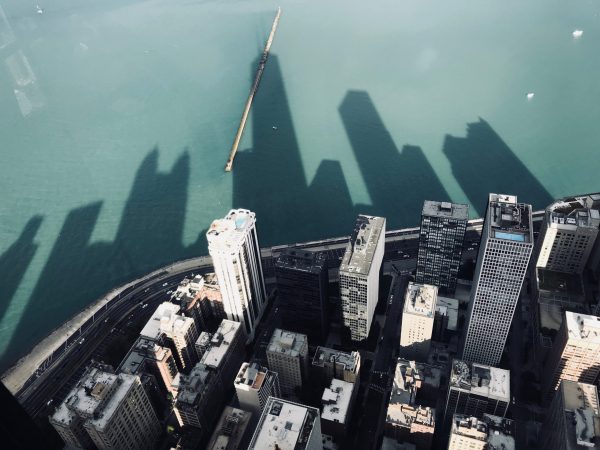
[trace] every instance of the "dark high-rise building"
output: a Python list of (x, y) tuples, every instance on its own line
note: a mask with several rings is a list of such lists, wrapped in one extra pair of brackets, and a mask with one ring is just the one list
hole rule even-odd
[(298, 249), (285, 249), (277, 259), (275, 263), (275, 272), (279, 297), (279, 308), (283, 323), (285, 329), (306, 334), (312, 340), (324, 340), (327, 336), (329, 320), (328, 307), (328, 273), (326, 255), (322, 253)]
[(442, 293), (451, 293), (455, 291), (457, 277), (461, 260), (464, 239), (468, 218), (468, 205), (445, 202), (430, 201), (425, 200), (422, 212), (417, 265), (416, 282), (424, 284), (430, 284), (438, 287)]

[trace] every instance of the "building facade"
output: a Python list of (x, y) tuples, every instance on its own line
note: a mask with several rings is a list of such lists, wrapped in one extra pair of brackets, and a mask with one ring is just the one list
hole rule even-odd
[(213, 221), (207, 234), (208, 247), (218, 281), (222, 297), (223, 307), (228, 319), (242, 323), (249, 342), (253, 340), (256, 327), (262, 316), (267, 301), (267, 297), (262, 268), (260, 248), (257, 235), (255, 213), (242, 209), (236, 209), (229, 212), (225, 218)]
[(235, 379), (234, 384), (240, 407), (244, 410), (252, 412), (256, 417), (260, 417), (263, 411), (269, 397), (281, 397), (281, 391), (279, 381), (278, 374), (263, 367), (256, 363), (251, 363), (243, 362)]
[(250, 444), (248, 450), (279, 450), (287, 449), (322, 450), (323, 446), (319, 410), (315, 408), (287, 401), (274, 397), (270, 397), (261, 416)]
[(306, 334), (313, 341), (326, 340), (329, 327), (329, 312), (328, 289), (329, 280), (326, 254), (321, 252), (314, 252), (301, 249), (288, 248), (283, 250), (276, 260), (274, 265), (278, 295), (278, 305), (283, 327), (289, 330)]
[(304, 380), (307, 374), (308, 364), (308, 340), (306, 335), (298, 333), (293, 333), (285, 330), (275, 329), (272, 335), (268, 346), (266, 352), (269, 369), (278, 374), (281, 389), (283, 394), (292, 394), (296, 388), (301, 388)]
[(499, 364), (526, 273), (533, 246), (533, 232), (531, 224), (531, 205), (517, 202), (517, 196), (490, 194), (482, 232), (481, 242), (474, 277), (469, 308), (469, 320), (462, 356), (464, 360), (494, 366)]
[(421, 361), (426, 361), (430, 349), (436, 308), (436, 304), (438, 288), (436, 286), (409, 282), (405, 296), (400, 335), (400, 355), (405, 358)]
[(385, 240), (385, 218), (372, 216), (358, 215), (354, 230), (344, 256), (339, 270), (340, 284), (340, 292), (344, 325), (350, 329), (350, 336), (353, 341), (361, 341), (368, 337), (378, 299), (379, 289), (379, 275), (384, 254)]
[(146, 373), (154, 376), (160, 386), (164, 391), (172, 394), (176, 394), (178, 385), (179, 373), (175, 359), (170, 349), (159, 345), (153, 340), (140, 336), (121, 363), (116, 371), (132, 374), (137, 374)]
[(461, 261), (465, 234), (469, 215), (468, 205), (445, 202), (430, 201), (426, 200), (422, 209), (416, 277), (415, 282), (437, 286), (441, 292), (450, 294), (455, 291), (457, 278)]
[(564, 380), (560, 385), (551, 404), (541, 431), (541, 448), (545, 450), (579, 450), (583, 448), (591, 450), (600, 450), (600, 433), (598, 432), (600, 420), (600, 412), (597, 388), (593, 385)]
[(138, 376), (126, 374), (115, 374), (93, 366), (88, 368), (80, 380), (50, 418), (52, 424), (66, 444), (81, 448), (96, 448), (102, 450), (138, 449), (142, 450), (153, 447), (160, 433), (160, 424)]
[(546, 400), (550, 402), (554, 396), (554, 392), (562, 380), (593, 384), (600, 373), (600, 317), (565, 311), (562, 325), (555, 339), (554, 344), (549, 354), (543, 372), (542, 391)]

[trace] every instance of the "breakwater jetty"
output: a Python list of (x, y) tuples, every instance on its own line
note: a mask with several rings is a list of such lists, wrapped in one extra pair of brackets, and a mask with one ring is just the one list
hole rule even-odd
[(237, 152), (240, 141), (243, 134), (251, 106), (255, 95), (258, 89), (262, 75), (264, 71), (273, 39), (278, 26), (281, 14), (281, 7), (278, 7), (276, 16), (273, 22), (272, 27), (260, 60), (258, 66), (253, 84), (246, 102), (240, 122), (225, 168), (225, 172), (230, 172), (232, 169), (234, 159)]

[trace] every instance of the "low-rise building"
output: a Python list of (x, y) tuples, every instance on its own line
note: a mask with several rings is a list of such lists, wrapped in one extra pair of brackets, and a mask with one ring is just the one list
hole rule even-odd
[(216, 276), (213, 272), (205, 275), (197, 275), (193, 278), (184, 278), (171, 296), (171, 302), (180, 305), (182, 314), (188, 317), (192, 317), (196, 324), (198, 330), (210, 328), (210, 324), (226, 318), (221, 294)]
[(97, 448), (101, 450), (118, 450), (123, 448), (144, 450), (153, 447), (160, 433), (160, 424), (140, 381), (138, 376), (127, 374), (115, 374), (99, 367), (91, 366), (86, 371), (83, 376), (50, 418), (51, 423), (67, 445), (82, 448)]
[(453, 419), (448, 448), (448, 450), (515, 450), (514, 425), (512, 420), (507, 419), (496, 416), (485, 414), (482, 419), (459, 414), (454, 414)]
[(555, 394), (540, 434), (541, 438), (541, 448), (545, 450), (579, 450), (583, 448), (591, 450), (600, 450), (600, 413), (598, 393), (596, 386), (589, 384), (563, 380)]
[(431, 448), (435, 426), (435, 410), (429, 407), (425, 407), (417, 403), (417, 392), (423, 385), (423, 379), (414, 361), (399, 359), (396, 368), (386, 416), (385, 435), (399, 442), (414, 444), (419, 450)]
[(254, 414), (256, 418), (260, 417), (269, 397), (280, 397), (281, 393), (278, 376), (278, 374), (263, 367), (256, 363), (251, 363), (243, 362), (240, 368), (234, 382), (237, 397), (241, 408)]
[(306, 335), (298, 333), (293, 333), (285, 330), (275, 329), (273, 333), (266, 352), (269, 369), (278, 373), (280, 386), (283, 393), (288, 395), (293, 393), (296, 388), (301, 388), (304, 378), (306, 377), (308, 360), (308, 340)]
[(449, 386), (444, 417), (444, 422), (449, 424), (454, 414), (462, 414), (482, 419), (484, 414), (488, 414), (505, 417), (510, 401), (510, 371), (480, 364), (472, 363), (467, 363), (461, 360), (453, 360), (451, 369)]
[(311, 407), (302, 405), (277, 398), (271, 397), (266, 404), (248, 449), (249, 450), (322, 450), (323, 446), (319, 410)]
[(324, 347), (317, 347), (315, 354), (312, 361), (312, 371), (314, 378), (326, 385), (330, 383), (333, 378), (352, 383), (358, 383), (359, 379), (361, 360), (359, 352), (355, 351), (349, 353)]
[(246, 447), (251, 436), (249, 432), (251, 428), (249, 426), (252, 413), (228, 406), (224, 410), (216, 426), (208, 444), (205, 450), (238, 450)]

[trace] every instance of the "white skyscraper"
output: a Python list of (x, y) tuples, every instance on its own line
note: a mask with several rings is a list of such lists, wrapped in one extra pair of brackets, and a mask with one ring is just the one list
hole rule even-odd
[(229, 212), (225, 218), (213, 221), (212, 225), (207, 233), (208, 247), (222, 294), (223, 307), (228, 319), (243, 323), (245, 332), (249, 341), (253, 340), (256, 327), (263, 313), (267, 297), (266, 292), (260, 256), (260, 250), (255, 225), (256, 221), (254, 212), (242, 209), (236, 209)]
[(430, 349), (436, 305), (438, 287), (432, 285), (409, 282), (405, 297), (402, 318), (400, 341), (400, 353), (404, 358), (413, 359), (420, 361), (426, 361)]
[(469, 322), (464, 346), (463, 360), (496, 366), (499, 364), (527, 269), (533, 246), (533, 238), (531, 212), (531, 205), (517, 202), (517, 197), (512, 195), (490, 194), (485, 218), (469, 307)]
[(340, 291), (344, 324), (351, 330), (351, 340), (356, 341), (367, 339), (378, 299), (379, 285), (379, 274), (384, 254), (385, 238), (385, 218), (359, 215), (350, 241), (347, 248), (339, 270), (340, 284)]

